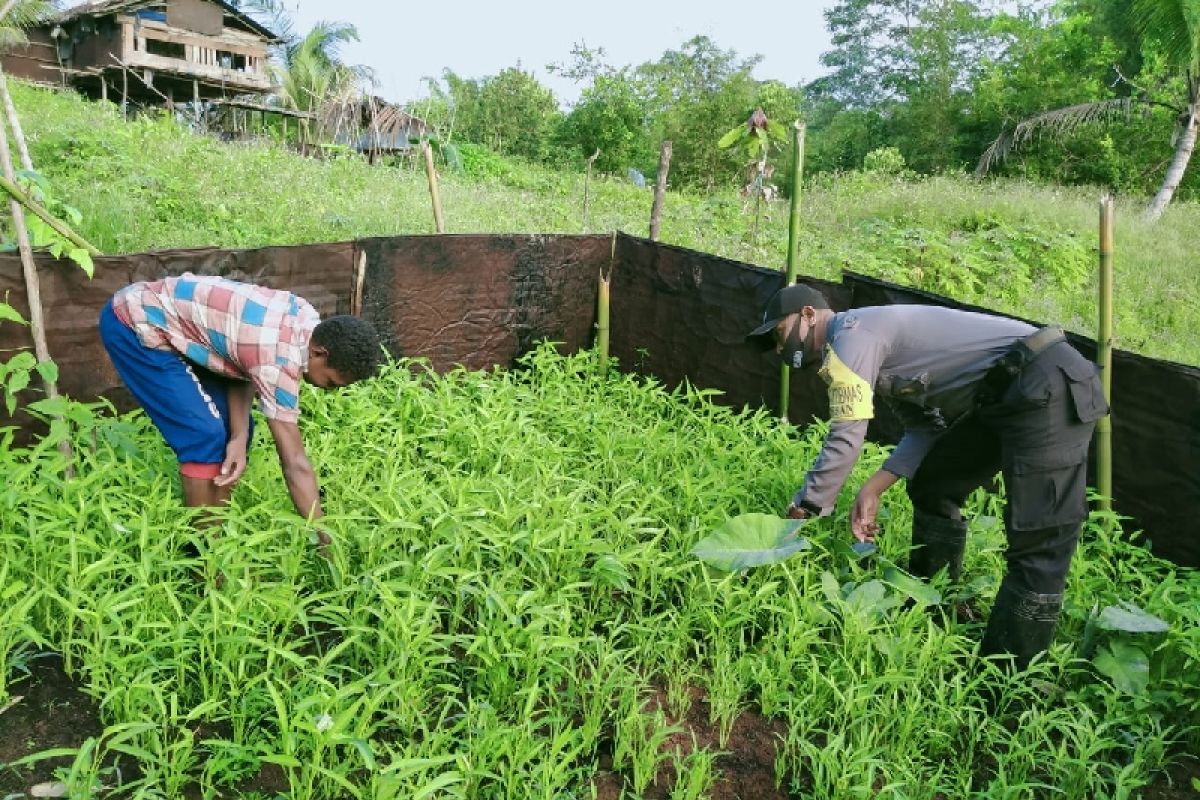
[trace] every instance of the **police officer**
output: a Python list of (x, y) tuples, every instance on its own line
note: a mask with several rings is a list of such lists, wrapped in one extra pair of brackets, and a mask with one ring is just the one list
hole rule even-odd
[(1080, 356), (1057, 327), (1039, 329), (1011, 319), (932, 306), (898, 305), (833, 312), (821, 292), (800, 283), (780, 289), (769, 301), (761, 323), (746, 339), (775, 350), (794, 368), (817, 366), (828, 387), (831, 425), (821, 451), (786, 511), (793, 518), (828, 515), (861, 451), (877, 394), (889, 403), (904, 425), (904, 436), (883, 465), (858, 492), (851, 511), (852, 534), (861, 542), (873, 541), (878, 530), (876, 517), (882, 493), (903, 478), (913, 507), (911, 572), (929, 578), (945, 567), (953, 580), (960, 576), (967, 526), (960, 509), (969, 494), (1003, 472), (1006, 490), (1007, 567), (981, 645), (981, 654), (1011, 654), (1020, 670), (1051, 644), (1061, 608), (1067, 573), (1086, 511), (1086, 473), (1088, 450), (1096, 420), (1108, 413), (1096, 366)]

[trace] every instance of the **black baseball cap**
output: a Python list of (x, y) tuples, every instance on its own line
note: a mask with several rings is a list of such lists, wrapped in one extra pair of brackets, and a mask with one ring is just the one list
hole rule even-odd
[(797, 283), (783, 288), (774, 294), (768, 302), (763, 314), (762, 323), (745, 337), (747, 342), (758, 345), (762, 349), (770, 349), (774, 344), (772, 335), (775, 327), (786, 317), (808, 306), (821, 309), (830, 308), (823, 294), (808, 285)]

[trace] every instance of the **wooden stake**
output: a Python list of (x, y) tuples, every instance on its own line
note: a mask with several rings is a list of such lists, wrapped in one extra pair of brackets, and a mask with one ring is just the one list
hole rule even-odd
[(672, 150), (672, 144), (671, 140), (665, 140), (661, 145), (654, 198), (652, 207), (649, 231), (649, 240), (658, 241), (660, 225), (668, 173)]
[[(33, 339), (35, 356), (39, 362), (51, 362), (45, 335), (45, 322), (40, 293), (40, 286), (26, 224), (23, 207), (16, 199), (10, 199), (10, 206), (22, 267), (29, 309), (31, 335)], [(5, 179), (10, 183), (14, 182), (15, 172), (8, 140), (8, 128), (19, 130), (19, 125), (14, 125), (15, 113), (10, 117), (11, 103), (5, 103), (7, 125), (0, 125), (0, 163)], [(72, 475), (72, 452), (69, 440), (63, 438), (59, 443), (59, 450), (66, 460), (68, 476)], [(47, 398), (52, 400), (60, 396), (56, 382), (43, 378), (43, 383)], [(7, 86), (0, 80), (0, 86)]]
[(436, 232), (440, 234), (445, 232), (442, 210), (438, 189), (437, 178), (431, 145), (426, 140), (422, 145), (425, 166), (434, 213)]
[(582, 231), (586, 233), (588, 224), (589, 196), (589, 190), (593, 164), (601, 152), (598, 147), (594, 154), (587, 159), (587, 170), (585, 180), (583, 203), (583, 218)]
[[(1114, 205), (1112, 196), (1107, 194), (1100, 199), (1099, 230), (1099, 327), (1097, 339), (1097, 356), (1104, 395), (1111, 408), (1112, 353), (1114, 345), (1113, 318), (1113, 231)], [(1102, 511), (1111, 512), (1113, 491), (1112, 478), (1113, 463), (1111, 433), (1111, 416), (1105, 416), (1097, 421), (1096, 433), (1097, 453), (1097, 486), (1100, 497), (1099, 504)], [(1111, 529), (1111, 517), (1104, 521), (1105, 529)]]
[(65, 223), (55, 217), (47, 210), (33, 199), (17, 184), (0, 175), (0, 188), (9, 194), (13, 200), (18, 202), (45, 222), (54, 230), (77, 246), (88, 251), (92, 255), (99, 255), (100, 251), (74, 231)]
[[(793, 157), (792, 192), (790, 206), (788, 251), (785, 278), (785, 285), (790, 285), (795, 282), (798, 270), (798, 244), (801, 215), (802, 183), (805, 136), (807, 128), (803, 122), (796, 121), (793, 126), (792, 137)], [(790, 400), (790, 366), (785, 363), (781, 366), (780, 419), (787, 423)]]
[(601, 376), (607, 375), (609, 356), (610, 328), (610, 290), (611, 276), (605, 277), (603, 270), (599, 273), (597, 319), (597, 335), (596, 344), (599, 364), (598, 369)]
[(3, 103), (5, 114), (13, 134), (23, 169), (33, 172), (33, 165), (29, 153), (23, 131), (10, 94), (8, 90), (6, 77), (2, 69), (0, 69), (0, 97)]
[(363, 293), (367, 257), (365, 251), (360, 250), (356, 261), (354, 277), (354, 285), (351, 306), (351, 314), (355, 316), (361, 316), (362, 311)]

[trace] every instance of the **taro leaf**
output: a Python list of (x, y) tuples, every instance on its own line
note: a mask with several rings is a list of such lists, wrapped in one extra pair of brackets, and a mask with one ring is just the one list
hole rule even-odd
[(1134, 604), (1127, 602), (1122, 602), (1123, 607), (1111, 606), (1104, 607), (1097, 621), (1097, 625), (1103, 629), (1133, 633), (1163, 633), (1169, 629), (1168, 623), (1146, 612)]
[(811, 546), (807, 539), (797, 535), (798, 529), (804, 524), (804, 520), (793, 520), (760, 513), (750, 513), (731, 518), (694, 546), (691, 553), (715, 568), (730, 572), (779, 562)]
[(849, 560), (854, 561), (864, 558), (873, 554), (877, 551), (877, 547), (874, 543), (862, 542), (854, 542), (853, 544), (843, 539), (839, 538), (834, 540), (833, 545), (833, 549), (836, 554)]
[(846, 598), (847, 606), (856, 613), (865, 614), (886, 608), (887, 590), (886, 586), (878, 580), (870, 580), (855, 587)]
[(1147, 657), (1143, 651), (1134, 645), (1120, 641), (1113, 641), (1099, 651), (1093, 661), (1097, 670), (1110, 679), (1118, 690), (1129, 695), (1140, 695), (1147, 689), (1149, 682), (1149, 665)]
[(941, 593), (931, 585), (917, 577), (913, 576), (893, 565), (889, 565), (884, 571), (883, 579), (888, 583), (923, 606), (940, 604), (941, 600)]

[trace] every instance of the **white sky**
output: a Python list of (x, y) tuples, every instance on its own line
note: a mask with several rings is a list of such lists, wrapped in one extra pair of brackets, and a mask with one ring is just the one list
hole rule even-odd
[(789, 85), (811, 81), (824, 73), (818, 57), (830, 47), (822, 13), (834, 0), (601, 0), (590, 4), (571, 0), (446, 0), (414, 3), (397, 0), (284, 0), (296, 23), (296, 33), (308, 32), (316, 21), (340, 21), (355, 24), (362, 41), (345, 45), (340, 53), (345, 63), (372, 67), (379, 82), (378, 93), (388, 100), (401, 103), (426, 97), (423, 76), (440, 77), (445, 67), (468, 79), (492, 75), (518, 63), (554, 92), (560, 103), (575, 101), (580, 87), (546, 71), (546, 64), (567, 61), (574, 43), (605, 49), (605, 61), (616, 66), (634, 65), (658, 59), (666, 49), (676, 49), (695, 34), (708, 35), (722, 50), (735, 50), (739, 57), (764, 56), (754, 77), (780, 80)]

